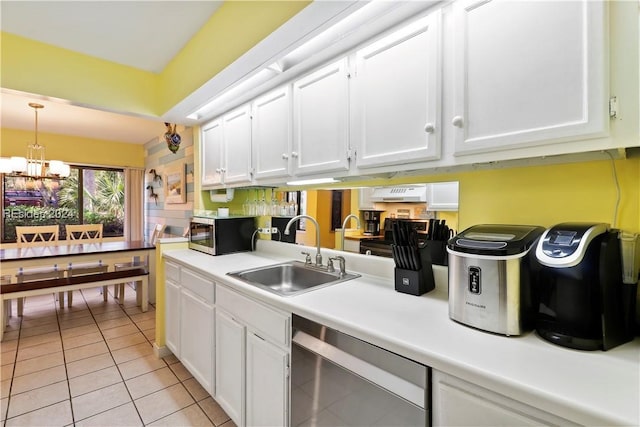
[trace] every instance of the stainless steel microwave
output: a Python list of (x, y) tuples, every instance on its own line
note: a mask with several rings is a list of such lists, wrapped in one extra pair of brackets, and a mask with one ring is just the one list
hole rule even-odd
[(213, 255), (220, 255), (251, 250), (251, 239), (256, 228), (255, 223), (255, 217), (233, 217), (219, 218), (193, 217), (190, 224), (189, 248)]

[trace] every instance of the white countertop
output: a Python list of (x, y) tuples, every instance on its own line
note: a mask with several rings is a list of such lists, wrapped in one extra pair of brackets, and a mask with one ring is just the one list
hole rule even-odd
[(164, 257), (210, 275), (244, 293), (281, 309), (306, 317), (422, 363), (431, 367), (578, 423), (594, 425), (640, 425), (640, 338), (608, 351), (585, 352), (556, 346), (541, 339), (533, 332), (517, 337), (507, 337), (484, 332), (457, 323), (449, 319), (446, 286), (446, 268), (435, 266), (436, 289), (419, 297), (395, 292), (393, 282), (393, 261), (388, 259), (322, 249), (323, 257), (339, 253), (347, 258), (347, 270), (362, 273), (363, 277), (291, 297), (281, 297), (227, 276), (227, 272), (267, 265), (285, 260), (304, 259), (299, 253), (305, 249), (315, 252), (315, 248), (259, 240), (257, 252), (234, 254), (214, 257), (191, 250), (166, 251)]

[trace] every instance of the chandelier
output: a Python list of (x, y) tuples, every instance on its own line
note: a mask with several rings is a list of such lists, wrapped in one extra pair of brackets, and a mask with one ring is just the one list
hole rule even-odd
[(8, 159), (0, 159), (0, 172), (12, 174), (37, 179), (49, 177), (58, 178), (67, 178), (70, 174), (70, 166), (58, 160), (52, 160), (47, 162), (45, 159), (45, 147), (38, 143), (38, 110), (44, 108), (44, 105), (33, 103), (27, 104), (35, 110), (35, 140), (27, 146), (27, 157), (19, 157), (15, 156)]

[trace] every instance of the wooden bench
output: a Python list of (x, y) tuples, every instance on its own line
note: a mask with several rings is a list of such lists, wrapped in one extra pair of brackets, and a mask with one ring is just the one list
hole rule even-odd
[[(142, 286), (141, 310), (145, 313), (148, 309), (148, 298), (149, 272), (143, 268), (110, 272), (36, 281), (18, 284), (7, 284), (0, 286), (0, 320), (4, 314), (4, 300), (14, 299), (24, 297), (48, 294), (54, 292), (62, 292), (120, 284), (123, 280), (141, 282)], [(0, 328), (0, 341), (2, 341), (4, 328)]]

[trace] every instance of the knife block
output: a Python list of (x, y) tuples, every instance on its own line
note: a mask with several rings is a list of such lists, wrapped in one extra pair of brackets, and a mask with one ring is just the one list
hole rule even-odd
[(404, 293), (419, 296), (432, 290), (435, 288), (435, 284), (430, 253), (429, 249), (425, 247), (420, 249), (420, 255), (422, 268), (418, 270), (412, 270), (397, 268), (394, 269), (395, 283), (395, 290)]
[(439, 240), (426, 240), (423, 247), (429, 251), (432, 263), (437, 265), (448, 266), (448, 257), (446, 249), (447, 242)]

